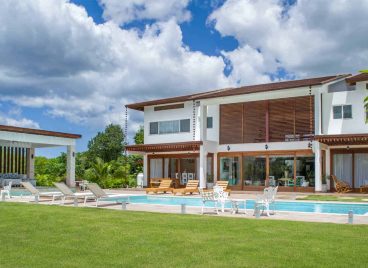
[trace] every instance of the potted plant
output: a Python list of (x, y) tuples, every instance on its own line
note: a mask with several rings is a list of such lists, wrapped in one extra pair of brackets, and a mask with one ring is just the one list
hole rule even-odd
[(212, 175), (211, 174), (207, 174), (207, 184), (206, 182), (207, 189), (212, 189), (214, 185), (214, 179)]
[(322, 192), (327, 192), (328, 188), (328, 186), (329, 176), (325, 175), (323, 176), (322, 177)]

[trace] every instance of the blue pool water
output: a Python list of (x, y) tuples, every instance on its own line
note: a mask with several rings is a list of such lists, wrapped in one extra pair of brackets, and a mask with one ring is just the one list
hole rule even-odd
[[(310, 212), (319, 213), (347, 214), (351, 209), (354, 214), (363, 215), (368, 213), (368, 204), (344, 203), (338, 203), (308, 202), (298, 202), (276, 201), (275, 204), (275, 210), (282, 211)], [(138, 195), (136, 196), (132, 196), (120, 198), (110, 198), (109, 200), (123, 201), (127, 201), (134, 204), (148, 204), (171, 205), (175, 205), (179, 206), (182, 204), (186, 204), (188, 206), (195, 206), (199, 207), (203, 205), (200, 198), (192, 197), (177, 197), (155, 196)], [(254, 209), (254, 200), (247, 200), (247, 209)], [(239, 209), (244, 209), (244, 204), (242, 201), (239, 205)], [(227, 202), (225, 208), (231, 208), (231, 203)], [(212, 207), (214, 204), (209, 203), (205, 206)]]

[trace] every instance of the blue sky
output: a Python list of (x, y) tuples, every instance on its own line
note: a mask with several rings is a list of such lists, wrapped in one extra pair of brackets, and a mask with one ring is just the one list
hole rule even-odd
[[(109, 123), (124, 124), (123, 106), (128, 103), (225, 87), (340, 73), (354, 73), (363, 68), (368, 59), (368, 46), (364, 37), (368, 31), (368, 1), (360, 0), (355, 5), (343, 0), (330, 1), (224, 0), (170, 0), (160, 1), (138, 0), (69, 0), (41, 1), (4, 0), (0, 5), (0, 24), (4, 27), (0, 34), (0, 88), (0, 124), (5, 124), (82, 134), (83, 138), (78, 141), (77, 150), (86, 151), (88, 140)], [(142, 121), (142, 113), (129, 111), (129, 133), (130, 139)], [(38, 150), (37, 155), (56, 156), (65, 148)]]

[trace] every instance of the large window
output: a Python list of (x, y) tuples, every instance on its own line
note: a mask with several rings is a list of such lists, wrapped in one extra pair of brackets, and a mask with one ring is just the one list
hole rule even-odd
[(265, 185), (266, 173), (266, 157), (264, 156), (244, 156), (243, 159), (243, 176), (244, 186), (263, 186)]
[(234, 156), (236, 157), (221, 157), (220, 160), (220, 180), (224, 180), (229, 181), (229, 186), (241, 186), (240, 169), (240, 157)]
[(270, 181), (274, 181), (277, 185), (293, 187), (294, 185), (294, 156), (270, 156), (269, 161), (269, 177)]
[(207, 128), (213, 128), (213, 117), (207, 117)]
[(313, 187), (315, 184), (315, 158), (312, 156), (297, 156), (296, 161), (296, 186), (299, 187)]
[(341, 118), (347, 119), (351, 119), (352, 117), (352, 105), (336, 105), (338, 106), (333, 106), (333, 118), (336, 119), (343, 119)]
[(350, 185), (352, 185), (352, 171), (353, 167), (352, 166), (352, 162), (353, 154), (334, 154), (333, 158), (334, 164), (333, 174), (339, 179), (344, 181)]
[(156, 122), (150, 122), (150, 128), (149, 133), (152, 134), (166, 134), (177, 133), (190, 132), (190, 119), (183, 119), (181, 120), (162, 121)]

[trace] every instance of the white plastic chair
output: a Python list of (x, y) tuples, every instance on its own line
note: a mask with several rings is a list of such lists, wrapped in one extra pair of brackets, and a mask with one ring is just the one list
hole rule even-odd
[(201, 212), (203, 216), (204, 212), (205, 206), (207, 202), (214, 202), (215, 206), (215, 210), (216, 214), (218, 214), (218, 210), (217, 203), (218, 202), (215, 198), (214, 191), (205, 191), (201, 188), (199, 188), (199, 192), (202, 199), (202, 207)]
[[(262, 214), (266, 209), (267, 216), (270, 216), (270, 206), (275, 204), (275, 198), (278, 190), (278, 186), (276, 187), (268, 187), (264, 189), (264, 191), (263, 195), (257, 196), (255, 201), (254, 208), (255, 213), (257, 211), (255, 210), (262, 209)], [(275, 213), (275, 211), (272, 212)]]
[(1, 190), (0, 194), (1, 198), (5, 195), (7, 195), (9, 199), (11, 198), (10, 191), (11, 193), (12, 181), (9, 181), (8, 185), (3, 187), (5, 188), (2, 190)]
[(224, 212), (224, 210), (225, 204), (228, 199), (229, 193), (224, 191), (224, 188), (216, 185), (216, 186), (213, 187), (214, 195), (215, 199), (220, 203), (221, 203), (221, 211)]

